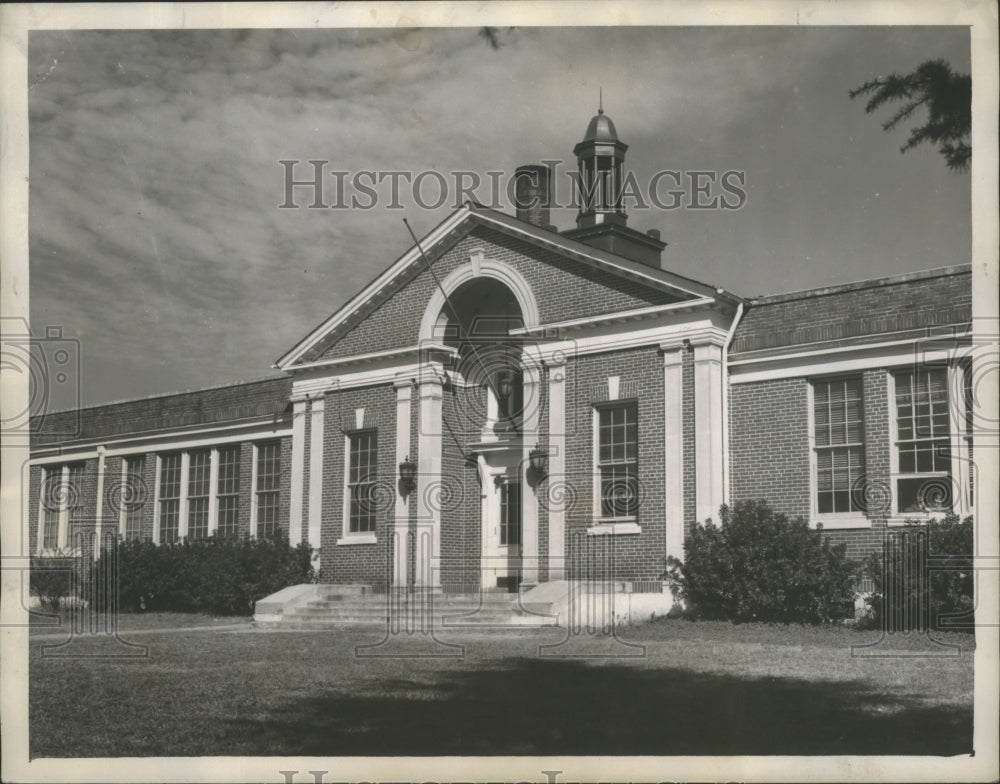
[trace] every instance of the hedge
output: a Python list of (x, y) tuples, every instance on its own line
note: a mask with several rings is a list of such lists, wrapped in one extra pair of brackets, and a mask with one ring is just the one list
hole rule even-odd
[[(291, 547), (286, 536), (280, 534), (272, 537), (213, 537), (170, 544), (155, 544), (150, 541), (122, 540), (116, 546), (119, 609), (126, 612), (151, 611), (202, 612), (223, 615), (253, 615), (255, 602), (287, 586), (316, 581), (311, 561), (312, 550), (306, 543)], [(99, 574), (104, 565), (100, 560), (94, 571)], [(108, 559), (110, 553), (103, 551), (100, 559)]]
[(673, 557), (668, 559), (668, 574), (685, 606), (685, 614), (695, 619), (816, 624), (852, 616), (857, 565), (845, 558), (845, 545), (832, 546), (822, 532), (812, 529), (801, 519), (794, 520), (773, 511), (765, 501), (740, 501), (731, 506), (721, 506), (718, 527), (710, 521), (695, 525), (685, 540), (683, 562)]
[(868, 610), (866, 625), (894, 631), (925, 631), (929, 629), (973, 628), (971, 614), (974, 608), (973, 521), (971, 515), (961, 520), (957, 515), (949, 514), (940, 520), (934, 519), (924, 522), (906, 520), (904, 527), (887, 533), (883, 551), (869, 556), (864, 563), (864, 572), (874, 583), (874, 590), (866, 599)]

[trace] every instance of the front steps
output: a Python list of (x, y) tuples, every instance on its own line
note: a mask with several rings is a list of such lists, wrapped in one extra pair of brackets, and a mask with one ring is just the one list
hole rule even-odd
[(275, 601), (277, 594), (258, 603), (254, 625), (260, 628), (307, 629), (336, 628), (349, 625), (389, 626), (395, 629), (406, 630), (464, 628), (495, 628), (553, 626), (558, 625), (558, 616), (547, 612), (545, 606), (533, 605), (530, 610), (523, 607), (518, 594), (491, 592), (471, 594), (452, 594), (434, 590), (396, 590), (388, 594), (373, 592), (369, 586), (331, 585), (312, 585), (288, 592), (286, 601)]

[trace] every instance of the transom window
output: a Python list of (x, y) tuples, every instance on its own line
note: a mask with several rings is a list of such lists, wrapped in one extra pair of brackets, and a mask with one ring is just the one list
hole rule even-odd
[(374, 486), (377, 479), (377, 432), (373, 429), (354, 432), (349, 436), (350, 460), (348, 475), (348, 488), (350, 501), (349, 514), (349, 531), (353, 533), (374, 532), (377, 512), (374, 496)]
[(160, 461), (159, 506), (159, 541), (165, 543), (172, 543), (178, 540), (179, 532), (181, 477), (181, 453), (162, 455)]
[(256, 481), (256, 528), (258, 537), (273, 535), (277, 531), (278, 511), (280, 492), (280, 442), (266, 442), (257, 446)]
[(862, 382), (860, 378), (813, 381), (814, 400), (813, 405), (816, 465), (817, 513), (837, 513), (864, 512), (864, 476), (865, 472)]
[(217, 489), (218, 504), (217, 519), (217, 535), (222, 536), (235, 536), (239, 533), (240, 446), (220, 448), (218, 454), (218, 466)]
[(598, 408), (598, 453), (597, 466), (600, 484), (600, 514), (602, 518), (617, 519), (633, 519), (638, 513), (638, 448), (637, 406), (635, 402), (619, 403)]
[(947, 372), (944, 368), (895, 373), (898, 471), (896, 491), (899, 512), (934, 512), (949, 511), (952, 507), (950, 426), (948, 400)]

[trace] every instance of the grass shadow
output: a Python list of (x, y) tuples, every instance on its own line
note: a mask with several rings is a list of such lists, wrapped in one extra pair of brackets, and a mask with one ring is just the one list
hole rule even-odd
[(872, 684), (859, 681), (819, 682), (788, 678), (752, 678), (696, 672), (679, 668), (655, 669), (619, 664), (515, 658), (471, 670), (457, 668), (435, 673), (430, 681), (398, 679), (382, 683), (369, 697), (331, 690), (272, 706), (264, 717), (230, 720), (221, 730), (219, 753), (286, 755), (434, 756), (441, 755), (953, 755), (971, 753), (973, 720), (971, 707), (931, 706), (874, 691)]

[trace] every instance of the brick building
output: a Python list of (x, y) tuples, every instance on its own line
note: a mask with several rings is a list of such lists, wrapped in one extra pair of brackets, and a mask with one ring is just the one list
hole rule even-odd
[(971, 268), (967, 265), (750, 300), (664, 270), (658, 233), (633, 230), (614, 186), (622, 180), (626, 149), (609, 118), (599, 111), (575, 149), (584, 193), (575, 229), (559, 232), (549, 224), (545, 170), (526, 166), (537, 188), (525, 188), (515, 217), (470, 203), (455, 211), (365, 288), (278, 360), (281, 378), (51, 414), (35, 422), (29, 496), (30, 550), (43, 555), (73, 546), (75, 530), (93, 528), (162, 543), (217, 534), (266, 535), (278, 529), (316, 549), (321, 583), (424, 586), (455, 592), (537, 585), (593, 575), (612, 552), (613, 579), (634, 593), (661, 593), (667, 555), (682, 556), (685, 531), (732, 500), (759, 498), (847, 543), (854, 557), (877, 547), (886, 528), (950, 510), (968, 514), (972, 503), (968, 369), (961, 358), (971, 339)]

